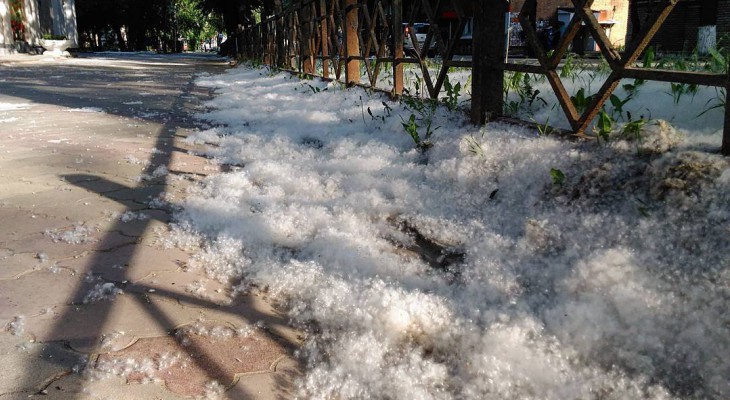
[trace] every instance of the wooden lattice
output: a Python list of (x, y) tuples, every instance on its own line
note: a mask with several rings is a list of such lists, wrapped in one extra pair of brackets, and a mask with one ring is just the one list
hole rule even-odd
[[(614, 91), (622, 78), (627, 77), (626, 71), (632, 67), (640, 55), (645, 49), (659, 28), (679, 0), (664, 0), (654, 18), (634, 40), (623, 58), (614, 48), (596, 19), (591, 9), (594, 0), (572, 0), (576, 11), (557, 47), (550, 57), (541, 45), (536, 32), (533, 26), (537, 23), (529, 18), (534, 15), (537, 4), (537, 0), (527, 0), (520, 13), (519, 20), (529, 44), (533, 48), (541, 67), (536, 72), (543, 74), (547, 77), (570, 124), (575, 134), (583, 134)], [(579, 32), (581, 23), (585, 24), (590, 34), (595, 40), (612, 71), (599, 91), (592, 97), (592, 101), (583, 113), (579, 114), (564, 86), (557, 71), (558, 65), (567, 52), (569, 45)]]
[[(440, 93), (450, 68), (455, 67), (471, 68), (471, 63), (467, 62), (454, 60), (455, 50), (461, 34), (470, 16), (468, 2), (456, 0), (443, 1), (417, 0), (410, 11), (408, 22), (410, 26), (417, 22), (414, 18), (421, 13), (426, 14), (429, 25), (429, 30), (424, 42), (420, 44), (415, 33), (411, 28), (409, 38), (418, 59), (410, 61), (418, 63), (430, 97), (436, 99)], [(452, 33), (450, 37), (444, 38), (442, 27), (438, 12), (443, 7), (452, 8), (457, 17), (456, 27), (451, 29)], [(427, 67), (425, 60), (432, 46), (433, 41), (435, 45), (436, 52), (443, 61), (436, 75), (435, 84), (431, 74)]]
[[(237, 51), (243, 55), (289, 70), (383, 90), (397, 96), (403, 92), (403, 65), (418, 64), (429, 98), (438, 99), (451, 67), (473, 68), (474, 82), (481, 82), (474, 87), (472, 117), (475, 122), (483, 121), (485, 113), (493, 117), (502, 113), (503, 98), (501, 71), (517, 71), (545, 75), (575, 135), (584, 136), (593, 121), (622, 79), (628, 78), (724, 87), (730, 98), (730, 75), (690, 71), (670, 71), (638, 67), (636, 63), (679, 0), (659, 0), (653, 14), (623, 53), (614, 48), (591, 10), (594, 0), (572, 0), (576, 12), (550, 56), (540, 43), (533, 18), (539, 0), (526, 0), (520, 13), (519, 20), (528, 43), (536, 56), (537, 64), (518, 64), (504, 61), (504, 43), (493, 42), (495, 34), (504, 24), (504, 12), (489, 10), (507, 6), (504, 0), (485, 3), (463, 0), (412, 0), (410, 10), (403, 10), (403, 0), (300, 0), (294, 2), (284, 11), (244, 30), (238, 37)], [(582, 113), (574, 106), (558, 72), (559, 64), (567, 54), (570, 44), (579, 32), (583, 25), (598, 45), (611, 70), (604, 84), (591, 98), (590, 103)], [(474, 18), (473, 56), (471, 61), (453, 60), (460, 33), (470, 18)], [(407, 39), (414, 50), (406, 56), (403, 52), (403, 24), (412, 25), (419, 22), (429, 22), (429, 30), (424, 41), (420, 41), (412, 28)], [(730, 110), (726, 109), (726, 118), (722, 149), (724, 154), (730, 154)], [(378, 79), (388, 64), (392, 66), (393, 79), (390, 87), (384, 87)], [(456, 24), (447, 29), (440, 15), (445, 8), (455, 15)], [(360, 66), (364, 67), (365, 82), (360, 81)], [(438, 62), (428, 58), (430, 52), (436, 53)], [(489, 93), (479, 93), (485, 87)], [(485, 28), (490, 23), (495, 29)]]

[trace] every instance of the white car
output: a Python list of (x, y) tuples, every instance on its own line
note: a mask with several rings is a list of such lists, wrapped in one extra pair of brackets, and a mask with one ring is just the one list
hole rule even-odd
[[(411, 37), (411, 29), (415, 35), (418, 42), (419, 50), (423, 46), (429, 31), (430, 25), (427, 23), (415, 23), (411, 25), (404, 23), (404, 50), (406, 54), (413, 55), (415, 54), (415, 49)], [(437, 40), (435, 36), (432, 36), (428, 53), (430, 54), (434, 53), (437, 47)]]

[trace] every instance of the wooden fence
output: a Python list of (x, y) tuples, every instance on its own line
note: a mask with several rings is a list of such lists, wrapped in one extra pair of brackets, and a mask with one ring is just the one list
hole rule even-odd
[[(591, 10), (593, 0), (573, 0), (576, 12), (553, 51), (549, 54), (542, 45), (535, 28), (537, 22), (531, 18), (539, 0), (527, 0), (519, 14), (519, 20), (528, 44), (537, 61), (530, 63), (509, 62), (506, 58), (505, 18), (509, 2), (502, 0), (410, 0), (410, 6), (405, 10), (403, 0), (296, 0), (288, 7), (256, 25), (245, 28), (236, 39), (237, 52), (245, 58), (260, 60), (267, 65), (327, 79), (334, 79), (349, 85), (360, 85), (388, 92), (395, 97), (404, 94), (404, 65), (413, 64), (420, 70), (426, 94), (436, 100), (443, 89), (450, 69), (456, 67), (471, 69), (472, 82), (471, 119), (478, 124), (502, 116), (504, 108), (504, 71), (512, 71), (545, 75), (575, 135), (586, 136), (590, 125), (623, 78), (629, 78), (711, 86), (725, 88), (726, 100), (730, 100), (730, 72), (722, 74), (692, 71), (673, 71), (638, 67), (637, 61), (679, 0), (659, 0), (654, 14), (621, 53), (613, 47)], [(611, 70), (605, 82), (582, 113), (573, 103), (560, 77), (558, 69), (581, 26), (585, 26), (598, 45)], [(730, 156), (730, 107), (725, 107), (725, 118), (721, 152)], [(420, 41), (413, 27), (424, 20), (429, 23), (427, 35)], [(468, 25), (472, 30), (471, 40), (466, 43), (461, 34)], [(455, 57), (457, 48), (462, 52), (467, 47), (470, 57)], [(440, 65), (428, 61), (431, 53), (437, 54)], [(384, 86), (383, 73), (388, 76)]]

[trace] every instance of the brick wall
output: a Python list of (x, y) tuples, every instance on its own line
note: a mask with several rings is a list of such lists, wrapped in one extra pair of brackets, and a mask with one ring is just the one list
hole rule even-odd
[(719, 5), (718, 14), (718, 24), (717, 28), (718, 40), (719, 40), (725, 36), (724, 44), (726, 47), (730, 46), (730, 1), (721, 1)]
[[(675, 52), (684, 52), (688, 53), (694, 50), (696, 46), (699, 20), (699, 2), (696, 0), (681, 0), (659, 30), (650, 44), (659, 50)], [(718, 40), (725, 35), (730, 35), (730, 0), (719, 0), (717, 28)], [(648, 7), (645, 1), (639, 3), (639, 15), (643, 22), (648, 13)], [(629, 18), (629, 37), (631, 34), (631, 22)]]
[(628, 25), (629, 9), (627, 0), (596, 0), (591, 8), (602, 13), (599, 21), (604, 20), (612, 20), (616, 22), (610, 29), (609, 34), (609, 38), (614, 46), (620, 46), (624, 45), (627, 32)]
[[(573, 7), (573, 4), (571, 0), (537, 0), (537, 10), (536, 14), (538, 19), (551, 19), (555, 14), (558, 7)], [(512, 0), (510, 3), (512, 12), (519, 12), (522, 8), (526, 0)]]

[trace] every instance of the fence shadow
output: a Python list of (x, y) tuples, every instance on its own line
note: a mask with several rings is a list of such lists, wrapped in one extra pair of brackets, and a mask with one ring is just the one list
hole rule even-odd
[[(68, 182), (87, 191), (104, 196), (123, 205), (127, 210), (134, 211), (139, 210), (139, 204), (130, 198), (157, 198), (165, 192), (167, 184), (159, 182), (142, 182), (135, 186), (126, 186), (114, 183), (100, 176), (89, 174), (72, 174), (63, 176)], [(187, 100), (196, 87), (191, 79), (170, 106), (170, 116), (159, 120), (161, 124), (156, 134), (156, 141), (152, 155), (143, 173), (150, 176), (157, 167), (165, 166), (169, 170), (172, 166), (172, 154), (180, 150), (174, 143), (177, 136), (177, 129), (183, 127), (188, 128), (193, 127), (191, 120), (182, 120), (176, 117), (184, 114)], [(68, 307), (57, 317), (49, 335), (62, 338), (70, 320), (84, 326), (84, 341), (91, 345), (103, 339), (105, 323), (112, 317), (114, 301), (101, 301), (78, 307), (93, 307), (93, 312), (79, 320), (72, 307)], [(149, 288), (141, 285), (137, 285), (126, 293), (154, 320), (167, 331), (174, 326), (174, 321), (166, 311), (151, 302), (145, 301), (145, 295)], [(200, 307), (211, 307), (227, 313), (233, 313), (253, 324), (258, 321), (270, 317), (252, 310), (241, 316), (241, 308), (231, 307), (227, 309), (211, 302), (157, 289), (155, 294), (161, 297), (185, 302)], [(124, 229), (125, 235), (138, 238), (146, 234), (155, 219), (151, 218), (137, 223), (132, 226), (118, 220), (108, 229), (108, 233), (99, 240), (98, 248), (107, 248), (112, 243), (118, 244), (114, 237), (115, 233)], [(212, 378), (225, 375), (224, 368), (216, 359), (213, 354), (206, 353), (204, 349), (187, 347), (185, 351), (193, 351), (201, 356), (192, 360)], [(23, 83), (18, 83), (15, 88), (19, 95), (33, 101), (64, 105), (64, 95), (50, 97), (50, 92), (41, 87), (31, 90), (23, 89)], [(104, 252), (95, 251), (87, 264), (87, 270), (93, 273), (104, 269)], [(239, 386), (233, 386), (227, 393), (230, 397), (244, 399), (253, 397), (253, 393), (248, 392)], [(79, 281), (69, 302), (85, 297), (88, 290), (88, 284)], [(268, 335), (290, 354), (293, 344), (267, 331)], [(53, 362), (59, 362), (53, 356), (53, 346), (45, 346), (38, 356)], [(39, 383), (31, 380), (34, 374), (27, 370), (24, 375), (26, 380), (20, 387), (33, 388)], [(131, 262), (136, 250), (122, 253), (120, 262), (125, 264)], [(66, 392), (66, 398), (80, 398), (82, 393), (71, 394)], [(123, 271), (118, 275), (119, 281), (126, 281), (128, 278)], [(120, 191), (126, 192), (123, 200), (113, 194)], [(156, 219), (167, 223), (170, 215)], [(133, 240), (126, 245), (137, 246)], [(79, 98), (73, 98), (77, 103)]]

